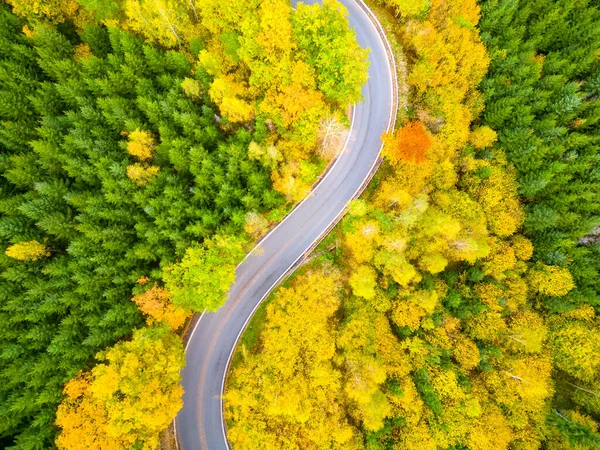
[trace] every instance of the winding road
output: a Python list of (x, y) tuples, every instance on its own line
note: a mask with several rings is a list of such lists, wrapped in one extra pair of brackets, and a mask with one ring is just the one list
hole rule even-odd
[[(239, 337), (259, 304), (343, 214), (347, 203), (357, 195), (377, 164), (382, 145), (381, 134), (393, 126), (396, 108), (395, 81), (395, 69), (389, 45), (371, 13), (361, 0), (341, 0), (349, 12), (350, 25), (356, 32), (359, 44), (364, 48), (370, 48), (369, 78), (363, 89), (364, 102), (355, 105), (350, 135), (345, 148), (327, 174), (308, 197), (272, 231), (261, 242), (262, 252), (249, 255), (237, 268), (235, 284), (225, 305), (216, 312), (203, 314), (193, 329), (186, 347), (186, 366), (183, 372), (184, 406), (175, 420), (176, 431), (182, 450), (229, 450), (222, 411), (222, 395), (229, 363)], [(316, 1), (303, 0), (310, 4)]]

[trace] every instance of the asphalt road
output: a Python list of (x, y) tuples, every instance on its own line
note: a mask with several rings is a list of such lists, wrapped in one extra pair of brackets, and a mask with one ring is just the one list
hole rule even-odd
[[(249, 255), (237, 269), (236, 282), (225, 305), (215, 313), (205, 313), (194, 330), (186, 350), (187, 363), (183, 372), (184, 406), (176, 419), (176, 430), (183, 450), (228, 450), (223, 420), (221, 396), (228, 364), (240, 334), (256, 308), (288, 270), (333, 223), (360, 188), (378, 159), (381, 147), (381, 134), (389, 128), (396, 106), (393, 102), (393, 72), (386, 48), (375, 26), (356, 0), (341, 0), (349, 11), (350, 26), (355, 29), (359, 44), (364, 48), (370, 48), (369, 80), (363, 88), (364, 101), (355, 106), (350, 138), (341, 156), (308, 198), (303, 202), (260, 243), (264, 251), (259, 255)], [(304, 3), (316, 3), (309, 0)]]

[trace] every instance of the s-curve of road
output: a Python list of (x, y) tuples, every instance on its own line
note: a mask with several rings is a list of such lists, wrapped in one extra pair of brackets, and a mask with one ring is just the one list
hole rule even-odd
[[(389, 46), (371, 13), (361, 0), (341, 0), (349, 12), (350, 26), (355, 30), (360, 47), (370, 48), (369, 78), (362, 91), (364, 100), (355, 106), (350, 134), (345, 148), (327, 174), (307, 198), (261, 242), (262, 253), (251, 254), (237, 267), (235, 284), (231, 289), (228, 301), (216, 313), (204, 313), (193, 330), (186, 348), (186, 366), (183, 372), (184, 405), (176, 419), (176, 430), (182, 450), (229, 450), (222, 408), (222, 395), (229, 363), (239, 337), (257, 307), (276, 285), (341, 215), (349, 201), (355, 197), (378, 161), (381, 148), (381, 135), (393, 126), (396, 108), (395, 97), (395, 69)], [(316, 1), (302, 0), (310, 4)]]

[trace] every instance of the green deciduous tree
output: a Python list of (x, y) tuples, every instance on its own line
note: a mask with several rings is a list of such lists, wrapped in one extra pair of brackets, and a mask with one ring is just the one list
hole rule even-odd
[(338, 2), (334, 0), (324, 0), (322, 7), (314, 6), (309, 6), (303, 3), (299, 4), (292, 20), (294, 32), (300, 51), (304, 53), (309, 64), (315, 68), (318, 86), (328, 100), (343, 107), (356, 102), (361, 98), (361, 87), (366, 81), (367, 51), (359, 47), (354, 37), (354, 32), (348, 29), (348, 24), (344, 7)]
[(217, 235), (204, 242), (202, 246), (192, 246), (186, 250), (185, 254), (181, 261), (165, 268), (163, 275), (166, 287), (173, 299), (173, 303), (177, 306), (201, 312), (205, 310), (216, 311), (226, 300), (229, 289), (235, 280), (235, 270), (245, 253), (245, 239), (228, 236)]

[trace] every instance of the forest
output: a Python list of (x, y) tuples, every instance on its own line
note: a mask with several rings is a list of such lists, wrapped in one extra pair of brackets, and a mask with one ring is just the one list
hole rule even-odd
[(359, 100), (367, 69), (367, 51), (359, 47), (341, 6), (332, 0), (319, 7), (292, 8), (287, 0), (235, 2), (198, 1), (10, 0), (0, 4), (0, 350), (0, 447), (10, 449), (154, 449), (181, 406), (180, 370), (184, 363), (183, 342), (178, 334), (193, 311), (215, 310), (224, 302), (237, 265), (254, 241), (306, 194), (333, 154), (323, 150), (324, 130), (347, 126), (346, 107)]
[(271, 295), (254, 319), (239, 345), (225, 396), (228, 437), (233, 449), (504, 450), (579, 450), (600, 448), (600, 288), (598, 284), (600, 207), (599, 161), (600, 139), (600, 4), (593, 0), (373, 0), (369, 2), (406, 63), (408, 103), (401, 105), (395, 131), (384, 137), (384, 162), (364, 195), (351, 203), (346, 217), (320, 245), (312, 259)]
[[(600, 448), (600, 2), (596, 0), (366, 0), (386, 31), (398, 63), (400, 105), (395, 130), (383, 136), (382, 164), (363, 196), (351, 202), (343, 219), (320, 244), (312, 257), (265, 300), (238, 346), (224, 398), (228, 440), (234, 450), (405, 450), (579, 450)], [(288, 0), (1, 0), (0, 15), (0, 447), (10, 449), (113, 450), (164, 448), (164, 434), (182, 406), (181, 370), (186, 360), (182, 338), (194, 312), (215, 311), (225, 302), (237, 266), (256, 241), (302, 200), (339, 150), (327, 133), (349, 127), (348, 107), (359, 100), (368, 75), (368, 50), (359, 47), (343, 6), (335, 0), (293, 8)]]

